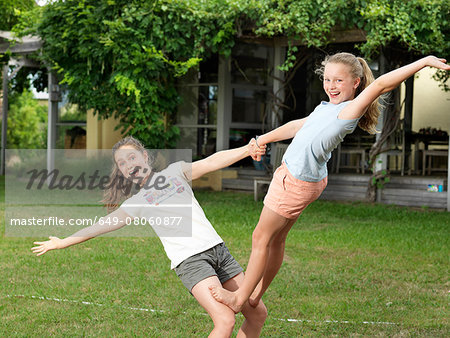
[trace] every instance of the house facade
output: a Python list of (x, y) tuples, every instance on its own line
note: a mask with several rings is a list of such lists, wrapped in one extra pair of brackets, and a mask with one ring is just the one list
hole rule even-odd
[[(301, 46), (297, 57), (299, 62), (290, 72), (284, 73), (278, 68), (284, 63), (287, 43), (284, 39), (263, 40), (259, 39), (245, 39), (237, 42), (229, 58), (213, 55), (203, 61), (197, 70), (192, 70), (178, 82), (178, 88), (182, 101), (177, 112), (176, 123), (180, 130), (180, 138), (176, 147), (192, 149), (194, 160), (207, 156), (216, 151), (235, 147), (246, 144), (251, 138), (274, 128), (288, 121), (307, 116), (321, 100), (326, 99), (320, 79), (313, 73), (324, 56), (339, 51), (355, 52), (355, 43), (364, 41), (364, 35), (359, 32), (336, 32), (335, 36), (329, 39), (335, 43), (330, 44), (326, 50), (313, 50)], [(415, 138), (429, 140), (431, 135), (420, 135), (421, 130), (447, 133), (436, 149), (447, 149), (447, 156), (439, 159), (437, 169), (448, 173), (448, 133), (450, 129), (450, 120), (447, 115), (450, 110), (450, 93), (442, 91), (431, 77), (432, 71), (425, 69), (415, 76), (415, 81), (409, 81), (409, 86), (402, 85), (401, 102), (405, 96), (407, 102), (403, 109), (402, 118), (410, 132), (420, 134)], [(109, 149), (123, 136), (115, 128), (118, 122), (113, 119), (101, 120), (89, 112), (86, 124), (86, 149)], [(58, 102), (60, 98), (59, 87), (50, 74), (48, 87), (52, 88), (49, 97), (49, 149), (55, 148), (58, 123)], [(420, 165), (421, 155), (421, 142), (413, 143), (410, 139), (409, 149), (411, 154), (410, 165), (417, 173), (425, 164), (424, 159)], [(369, 63), (376, 77), (385, 71), (382, 57)], [(389, 167), (394, 159), (381, 156), (381, 167)], [(443, 185), (447, 188), (449, 179), (442, 175), (442, 180), (433, 185)], [(352, 162), (358, 162), (358, 158), (351, 156), (346, 161), (352, 166)], [(247, 159), (238, 166), (252, 166), (251, 160)], [(450, 199), (446, 191), (447, 209), (450, 209)], [(422, 146), (428, 147), (431, 143), (424, 141)], [(28, 53), (28, 50), (20, 50), (15, 53)], [(354, 133), (359, 140), (361, 136), (358, 131)], [(25, 44), (13, 48), (23, 48)], [(33, 46), (35, 51), (40, 46)], [(367, 143), (374, 143), (374, 138)], [(358, 163), (352, 167), (358, 168)]]
[[(305, 48), (300, 53), (300, 63), (293, 73), (285, 73), (278, 70), (285, 60), (286, 46), (281, 43), (267, 43), (240, 41), (234, 48), (230, 57), (213, 55), (201, 63), (199, 69), (192, 70), (179, 81), (178, 88), (182, 101), (177, 112), (176, 123), (180, 130), (177, 148), (192, 149), (193, 160), (203, 158), (219, 150), (233, 148), (246, 144), (253, 137), (270, 130), (288, 121), (307, 116), (321, 100), (326, 100), (320, 79), (314, 72), (326, 53), (341, 51), (357, 52), (352, 41), (331, 45), (327, 51), (312, 50)], [(412, 176), (405, 176), (406, 182), (401, 178), (393, 180), (379, 194), (379, 201), (394, 204), (444, 208), (449, 199), (447, 195), (448, 156), (433, 158), (433, 166), (438, 170), (421, 177), (422, 169), (425, 164), (422, 158), (423, 149), (431, 145), (409, 139), (407, 159), (382, 154), (377, 161), (378, 169), (388, 169), (393, 173), (415, 174), (419, 181), (408, 181)], [(450, 93), (442, 91), (435, 80), (431, 78), (433, 71), (425, 68), (406, 86), (402, 83), (399, 101), (403, 102), (406, 97), (406, 104), (402, 104), (401, 121), (418, 140), (422, 129), (450, 132)], [(87, 124), (87, 148), (110, 148), (122, 135), (113, 129), (117, 123), (113, 120), (98, 121), (97, 117), (89, 116)], [(371, 174), (366, 170), (364, 177), (350, 178), (329, 187), (325, 198), (334, 199), (340, 195), (344, 199), (363, 200)], [(367, 167), (367, 156), (364, 161), (359, 157), (352, 154), (340, 157), (343, 170), (338, 173), (362, 175), (358, 167)], [(370, 136), (358, 128), (354, 134), (344, 140), (342, 146), (354, 147), (356, 142), (365, 148), (366, 153), (379, 135)], [(376, 77), (383, 73), (383, 59), (370, 61), (370, 66)], [(254, 162), (249, 157), (237, 163), (236, 167), (253, 168)], [(334, 152), (330, 166), (330, 174), (335, 174), (336, 156)], [(426, 190), (431, 186), (444, 186), (443, 190), (435, 193)], [(448, 137), (435, 148), (448, 149)], [(383, 116), (378, 129), (382, 128)], [(406, 166), (405, 171), (400, 169), (402, 165)]]
[[(299, 54), (300, 64), (294, 71), (286, 74), (278, 69), (285, 61), (286, 45), (283, 40), (257, 41), (239, 41), (233, 49), (231, 56), (227, 58), (216, 54), (202, 61), (198, 69), (192, 70), (178, 81), (178, 90), (182, 98), (176, 117), (176, 124), (180, 130), (180, 137), (176, 147), (192, 149), (194, 159), (202, 158), (220, 150), (231, 148), (246, 144), (252, 137), (273, 129), (285, 122), (307, 116), (321, 100), (327, 100), (320, 79), (314, 72), (326, 54), (341, 51), (357, 52), (354, 43), (363, 40), (361, 36), (352, 34), (350, 41), (342, 40), (323, 51), (304, 48)], [(415, 76), (413, 89), (412, 112), (409, 124), (412, 132), (428, 129), (450, 132), (450, 119), (448, 115), (450, 108), (450, 92), (443, 92), (436, 81), (431, 78), (434, 71), (430, 69), (424, 69)], [(120, 132), (113, 129), (117, 124), (114, 119), (100, 120), (89, 113), (87, 123), (87, 149), (109, 148), (121, 137)], [(377, 78), (382, 72), (382, 60), (378, 59), (368, 63)], [(356, 135), (373, 143), (376, 136), (371, 137), (357, 128)], [(412, 162), (419, 160), (415, 148), (416, 144), (412, 144)], [(400, 101), (403, 102), (405, 95), (405, 85), (402, 83)], [(403, 103), (401, 119), (405, 119), (405, 107)], [(248, 160), (239, 165), (251, 165)], [(441, 160), (444, 167), (446, 162)]]

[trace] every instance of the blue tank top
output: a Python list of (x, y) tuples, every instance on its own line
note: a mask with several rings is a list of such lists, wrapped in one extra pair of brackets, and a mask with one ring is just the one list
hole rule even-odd
[(296, 134), (291, 143), (287, 149), (283, 159), (290, 173), (298, 179), (310, 182), (318, 182), (325, 178), (328, 174), (326, 165), (331, 156), (331, 152), (336, 148), (346, 135), (353, 132), (360, 118), (348, 120), (338, 119), (338, 114), (350, 101), (343, 102), (338, 105), (322, 101), (308, 117), (303, 126)]

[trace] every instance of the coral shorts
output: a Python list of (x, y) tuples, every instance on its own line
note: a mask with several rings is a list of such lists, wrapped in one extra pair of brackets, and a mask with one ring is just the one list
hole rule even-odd
[(296, 219), (307, 206), (318, 198), (326, 187), (327, 185), (327, 177), (318, 182), (308, 182), (300, 180), (294, 177), (288, 170), (284, 162), (275, 172), (272, 180), (270, 184), (268, 192), (264, 200), (264, 205), (273, 211), (282, 216), (289, 219)]

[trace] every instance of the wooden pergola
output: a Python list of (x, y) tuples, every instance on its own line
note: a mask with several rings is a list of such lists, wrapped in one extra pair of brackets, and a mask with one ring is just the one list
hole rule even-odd
[[(5, 31), (0, 31), (0, 53), (10, 52), (12, 56), (7, 64), (3, 66), (2, 75), (3, 73), (2, 89), (3, 93), (2, 112), (1, 152), (0, 174), (5, 175), (5, 160), (7, 127), (8, 105), (8, 83), (22, 67), (41, 68), (43, 65), (27, 57), (30, 54), (37, 52), (42, 46), (42, 41), (39, 37), (27, 36), (20, 39), (16, 38), (11, 32)], [(48, 127), (47, 150), (47, 168), (52, 171), (54, 167), (54, 155), (52, 149), (56, 148), (56, 132), (58, 113), (58, 103), (61, 99), (61, 95), (59, 85), (56, 78), (47, 66), (48, 72)], [(9, 73), (10, 66), (17, 66), (10, 75)]]

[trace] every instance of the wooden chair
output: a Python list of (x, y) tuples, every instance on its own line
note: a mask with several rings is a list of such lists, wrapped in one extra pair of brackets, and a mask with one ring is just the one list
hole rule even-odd
[[(341, 168), (347, 168), (356, 169), (357, 173), (361, 172), (363, 175), (365, 172), (365, 168), (366, 148), (360, 147), (343, 147), (339, 143), (337, 150), (337, 157), (336, 161), (335, 172), (338, 173)], [(353, 154), (357, 156), (357, 163), (354, 165), (350, 163), (342, 164), (341, 161), (341, 155), (348, 155), (350, 158)]]
[(336, 173), (340, 173), (340, 169), (346, 168), (351, 169), (355, 169), (357, 173), (362, 173), (364, 175), (367, 164), (366, 162), (368, 157), (367, 154), (375, 141), (375, 136), (366, 134), (362, 130), (358, 129), (353, 133), (345, 136), (344, 142), (340, 143), (334, 151), (332, 155), (333, 157), (331, 169)]
[(272, 171), (269, 176), (261, 177), (254, 177), (254, 201), (258, 201), (259, 197), (262, 193), (262, 187), (270, 184), (274, 171), (281, 165), (283, 156), (286, 151), (288, 144), (279, 143), (275, 143), (272, 149), (271, 160)]
[[(400, 171), (401, 176), (404, 176), (405, 170), (405, 166), (404, 166), (406, 154), (405, 151), (406, 147), (405, 136), (403, 125), (403, 121), (400, 121), (399, 126), (395, 132), (391, 135), (387, 142), (387, 146), (391, 148), (384, 153), (387, 155), (387, 161), (386, 168), (390, 170), (390, 158), (395, 156), (395, 170)], [(411, 173), (411, 169), (409, 169), (409, 174)], [(400, 159), (400, 165), (398, 164)]]
[[(422, 174), (424, 177), (426, 170), (429, 176), (430, 175), (432, 171), (442, 171), (446, 169), (431, 166), (434, 162), (432, 161), (433, 157), (444, 157), (448, 158), (448, 150), (432, 149), (424, 149), (423, 151), (422, 166)], [(428, 166), (427, 163), (427, 157), (428, 159)]]

